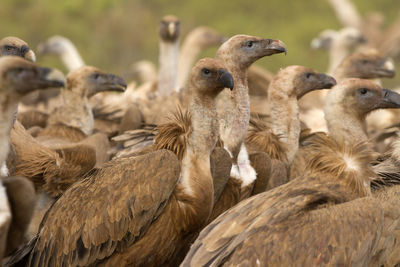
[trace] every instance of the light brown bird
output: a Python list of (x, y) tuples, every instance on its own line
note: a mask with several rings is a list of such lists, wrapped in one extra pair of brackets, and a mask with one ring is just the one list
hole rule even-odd
[[(381, 229), (383, 224), (383, 215), (381, 210), (374, 204), (378, 201), (365, 202), (361, 205), (355, 205), (352, 200), (370, 195), (369, 188), (369, 178), (375, 175), (369, 163), (372, 155), (365, 143), (349, 146), (342, 145), (333, 141), (327, 147), (323, 141), (314, 143), (315, 147), (313, 160), (307, 162), (308, 169), (313, 171), (305, 173), (300, 177), (286, 184), (243, 201), (211, 222), (199, 235), (181, 266), (292, 266), (298, 264), (307, 266), (324, 264), (331, 265), (348, 265), (368, 262), (374, 254), (379, 234), (375, 229)], [(351, 158), (353, 165), (348, 164)]]
[[(24, 95), (34, 90), (63, 85), (60, 81), (50, 79), (52, 70), (45, 68), (40, 68), (35, 64), (16, 56), (6, 56), (0, 58), (0, 106), (2, 107), (0, 113), (0, 152), (0, 163), (6, 160), (9, 149), (9, 134), (15, 118), (15, 114), (18, 103)], [(2, 257), (7, 245), (7, 253), (15, 249), (19, 246), (31, 216), (29, 209), (34, 202), (30, 203), (32, 195), (32, 185), (27, 181), (22, 178), (14, 177), (7, 177), (6, 180), (0, 179), (2, 201), (1, 208), (1, 226), (2, 234), (0, 240), (0, 257)], [(12, 216), (11, 218), (8, 208), (8, 201), (10, 201)], [(8, 226), (12, 218), (9, 234), (8, 241), (7, 240)], [(7, 191), (8, 199), (5, 198), (3, 182)], [(27, 209), (23, 213), (21, 209)]]
[[(329, 133), (329, 137), (321, 133), (320, 135), (327, 139), (331, 138), (337, 142), (347, 144), (353, 144), (361, 141), (368, 142), (365, 117), (371, 112), (378, 109), (387, 108), (400, 108), (400, 95), (387, 89), (383, 89), (378, 85), (371, 81), (354, 78), (344, 80), (329, 91), (324, 110)], [(312, 144), (313, 134), (304, 138), (302, 146), (299, 150), (290, 168), (290, 176), (292, 180), (304, 172), (304, 162), (310, 160), (307, 154), (310, 150), (313, 150), (312, 146), (307, 147), (303, 144)]]
[[(25, 248), (29, 259), (28, 266), (45, 265), (82, 265), (99, 264), (125, 266), (132, 265), (160, 266), (168, 263), (183, 244), (186, 236), (194, 232), (206, 222), (212, 208), (213, 196), (212, 179), (210, 169), (210, 155), (217, 141), (218, 127), (215, 98), (225, 87), (233, 88), (233, 77), (224, 69), (222, 64), (212, 59), (203, 59), (198, 62), (192, 71), (189, 85), (193, 93), (190, 109), (192, 131), (187, 136), (186, 148), (181, 161), (171, 151), (163, 150), (137, 157), (121, 159), (110, 162), (91, 176), (75, 184), (58, 199), (48, 212), (36, 239)], [(87, 209), (89, 202), (92, 208)], [(87, 211), (82, 213), (83, 208)]]
[[(317, 73), (313, 70), (302, 66), (289, 66), (279, 71), (274, 77), (268, 90), (268, 105), (270, 117), (265, 121), (258, 119), (252, 119), (247, 133), (246, 142), (246, 146), (249, 151), (261, 151), (267, 153), (272, 159), (280, 161), (288, 168), (294, 157), (298, 148), (298, 142), (301, 130), (300, 125), (298, 99), (311, 91), (321, 89), (328, 89), (336, 84), (335, 79), (328, 75)], [(277, 177), (271, 176), (267, 177), (272, 181), (265, 181), (266, 189), (272, 188), (272, 185), (276, 186), (287, 182), (287, 177)]]

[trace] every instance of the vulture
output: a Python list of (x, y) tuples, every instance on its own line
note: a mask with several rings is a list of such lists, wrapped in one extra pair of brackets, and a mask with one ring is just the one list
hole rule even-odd
[(290, 168), (290, 176), (293, 180), (304, 172), (305, 164), (310, 159), (307, 153), (313, 153), (312, 141), (316, 134), (319, 138), (332, 139), (339, 143), (343, 143), (347, 145), (357, 143), (362, 141), (367, 142), (368, 140), (365, 117), (371, 112), (378, 109), (389, 108), (400, 108), (400, 94), (390, 90), (382, 88), (372, 81), (355, 78), (350, 78), (340, 82), (330, 90), (327, 96), (324, 111), (328, 129), (329, 136), (322, 133), (318, 133), (304, 136), (300, 147)]
[[(297, 151), (300, 133), (300, 126), (298, 100), (304, 95), (314, 90), (323, 89), (328, 89), (336, 84), (335, 79), (327, 75), (318, 73), (308, 68), (301, 66), (289, 66), (279, 71), (272, 80), (269, 87), (267, 101), (270, 116), (267, 122), (253, 117), (250, 121), (250, 125), (246, 139), (246, 145), (249, 151), (261, 151), (266, 153), (274, 160), (282, 162), (287, 168), (292, 161)], [(269, 181), (262, 183), (268, 186), (262, 191), (286, 182), (287, 177), (275, 177), (272, 175)], [(278, 168), (278, 166), (272, 168)]]
[(221, 63), (213, 59), (202, 59), (193, 67), (189, 81), (189, 87), (193, 93), (189, 108), (190, 123), (190, 132), (185, 133), (185, 149), (180, 160), (172, 151), (162, 150), (136, 157), (118, 159), (111, 161), (88, 177), (70, 187), (51, 207), (44, 218), (37, 236), (24, 248), (18, 251), (7, 265), (23, 263), (29, 266), (58, 265), (96, 265), (101, 264), (113, 266), (141, 265), (152, 266), (166, 265), (172, 260), (187, 236), (203, 226), (211, 212), (213, 200), (213, 186), (210, 168), (210, 155), (216, 144), (218, 135), (218, 121), (215, 98), (225, 88), (235, 89), (232, 76)]
[[(9, 149), (9, 134), (15, 119), (15, 114), (18, 103), (24, 95), (37, 89), (42, 89), (54, 86), (62, 86), (63, 82), (50, 78), (52, 75), (52, 70), (47, 68), (42, 68), (31, 62), (16, 56), (5, 56), (0, 58), (0, 103), (1, 107), (0, 118), (1, 129), (0, 146), (0, 162), (4, 162), (7, 157)], [(34, 204), (34, 190), (32, 184), (27, 180), (22, 177), (7, 177), (0, 179), (0, 188), (1, 192), (0, 197), (2, 198), (0, 210), (0, 226), (2, 234), (0, 238), (0, 258), (5, 252), (8, 254), (17, 248), (24, 241), (23, 238), (26, 228), (30, 221), (32, 205)], [(9, 213), (8, 202), (9, 202), (12, 215)], [(7, 231), (10, 235), (7, 237)]]
[(177, 78), (179, 54), (179, 45), (180, 25), (180, 21), (176, 16), (168, 15), (163, 17), (160, 23), (159, 32), (160, 39), (159, 46), (160, 51), (159, 56), (158, 86), (157, 91), (160, 96), (166, 96), (170, 95), (173, 91), (177, 90)]
[(55, 55), (59, 57), (68, 71), (68, 73), (79, 68), (85, 65), (85, 64), (82, 58), (74, 44), (67, 38), (62, 36), (55, 35), (49, 38), (44, 42), (40, 43), (37, 47), (37, 51), (39, 55)]
[(62, 89), (62, 103), (53, 113), (49, 115), (47, 127), (38, 133), (36, 138), (31, 137), (20, 124), (16, 123), (11, 134), (11, 141), (16, 151), (16, 167), (15, 174), (27, 177), (33, 180), (38, 188), (44, 187), (46, 192), (55, 197), (59, 195), (74, 182), (79, 179), (96, 165), (98, 167), (107, 160), (108, 140), (104, 134), (98, 133), (92, 136), (93, 126), (93, 115), (88, 101), (89, 97), (99, 92), (108, 91), (123, 91), (126, 87), (125, 80), (115, 75), (106, 73), (94, 67), (84, 66), (67, 75), (66, 89)]

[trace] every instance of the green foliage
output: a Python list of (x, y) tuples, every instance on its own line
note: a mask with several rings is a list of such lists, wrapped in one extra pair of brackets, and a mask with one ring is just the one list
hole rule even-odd
[[(304, 65), (322, 71), (327, 70), (328, 58), (325, 52), (311, 50), (309, 45), (312, 38), (326, 28), (340, 29), (340, 25), (326, 0), (276, 0), (260, 1), (228, 0), (222, 1), (204, 0), (200, 1), (196, 0), (90, 0), (0, 0), (0, 37), (14, 35), (26, 40), (33, 48), (48, 37), (56, 34), (68, 37), (75, 43), (87, 64), (94, 65), (106, 70), (118, 73), (124, 73), (125, 68), (136, 60), (147, 59), (157, 62), (158, 52), (157, 28), (160, 18), (167, 14), (177, 15), (181, 21), (183, 35), (196, 26), (207, 24), (227, 36), (243, 33), (284, 40), (288, 48), (288, 56), (279, 55), (266, 59), (262, 59), (258, 64), (273, 71), (290, 64)], [(399, 0), (352, 0), (363, 15), (374, 10), (385, 14), (385, 25), (390, 24), (398, 15), (400, 4)], [(40, 64), (63, 68), (57, 59), (50, 57), (38, 58)], [(215, 48), (204, 52), (204, 56), (214, 56)]]

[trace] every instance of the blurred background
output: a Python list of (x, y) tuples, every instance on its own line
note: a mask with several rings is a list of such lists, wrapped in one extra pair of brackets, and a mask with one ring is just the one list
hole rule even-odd
[[(320, 71), (326, 71), (328, 64), (328, 53), (324, 51), (315, 51), (310, 48), (310, 41), (323, 30), (329, 28), (337, 30), (342, 27), (333, 10), (326, 0), (279, 0), (257, 1), (229, 0), (221, 1), (205, 0), (201, 1), (161, 0), (71, 0), (65, 1), (43, 0), (0, 0), (0, 38), (11, 35), (22, 38), (35, 50), (38, 43), (53, 35), (62, 35), (70, 38), (77, 47), (86, 63), (117, 74), (123, 74), (126, 68), (137, 60), (146, 59), (158, 64), (158, 27), (160, 20), (164, 15), (171, 14), (178, 16), (181, 22), (181, 42), (188, 31), (197, 26), (204, 25), (212, 27), (227, 37), (240, 33), (279, 39), (285, 42), (288, 48), (288, 56), (281, 55), (260, 60), (257, 64), (274, 72), (282, 67), (293, 64), (305, 65)], [(384, 16), (383, 28), (388, 27), (400, 14), (400, 0), (352, 0), (362, 15), (372, 12), (381, 12)], [(66, 70), (55, 56), (37, 57), (40, 64)], [(398, 74), (394, 80), (385, 80), (385, 86), (400, 86), (400, 79)], [(216, 48), (205, 51), (203, 56), (214, 56)]]

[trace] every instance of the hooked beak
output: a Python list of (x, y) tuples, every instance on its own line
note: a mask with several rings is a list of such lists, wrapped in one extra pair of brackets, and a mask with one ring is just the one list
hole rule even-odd
[(29, 86), (24, 86), (17, 89), (17, 93), (18, 92), (22, 94), (26, 94), (35, 90), (38, 89), (56, 88), (65, 86), (65, 77), (62, 72), (56, 69), (52, 69), (44, 67), (39, 67), (39, 75), (36, 75), (38, 76), (33, 78), (33, 77), (29, 79)]
[(264, 39), (265, 47), (267, 54), (266, 54), (267, 56), (279, 53), (283, 53), (284, 52), (286, 56), (287, 52), (286, 45), (281, 41), (280, 40), (268, 39)]
[(229, 72), (224, 69), (220, 69), (218, 72), (218, 78), (224, 88), (228, 88), (232, 91), (234, 87), (234, 80), (232, 76)]
[(124, 79), (116, 75), (112, 74), (107, 74), (107, 80), (104, 86), (100, 86), (96, 92), (109, 91), (124, 92), (127, 87), (127, 85)]
[(41, 86), (38, 88), (46, 88), (53, 87), (51, 88), (58, 87), (64, 87), (65, 85), (65, 78), (64, 74), (60, 71), (56, 69), (52, 69), (44, 67), (40, 67), (40, 77), (38, 83)]
[(382, 60), (377, 69), (373, 71), (377, 78), (383, 77), (392, 78), (395, 76), (395, 66), (392, 59), (390, 58), (386, 58)]
[(309, 87), (304, 90), (303, 90), (297, 95), (297, 99), (299, 99), (303, 96), (309, 92), (316, 90), (323, 89), (329, 89), (336, 85), (336, 81), (333, 77), (322, 73), (318, 73), (316, 76), (316, 80), (309, 85)]
[(383, 96), (380, 102), (377, 106), (376, 109), (387, 108), (400, 108), (400, 94), (397, 93), (388, 89), (382, 89), (382, 92)]
[(32, 61), (30, 62), (35, 62), (36, 60), (36, 58), (35, 54), (28, 46), (24, 45), (21, 48), (21, 53), (22, 57), (23, 57), (27, 60)]

